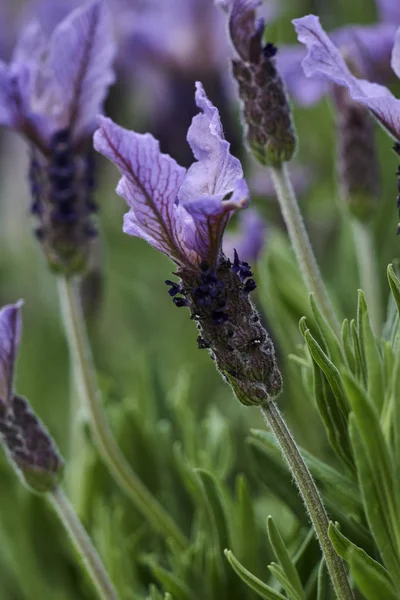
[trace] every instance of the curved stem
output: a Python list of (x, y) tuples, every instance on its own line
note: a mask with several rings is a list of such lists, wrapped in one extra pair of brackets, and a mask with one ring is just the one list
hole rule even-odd
[(90, 538), (81, 523), (68, 499), (60, 487), (55, 489), (47, 494), (48, 499), (56, 511), (65, 528), (68, 533), (73, 544), (80, 557), (85, 568), (96, 589), (101, 600), (118, 600), (119, 597)]
[(370, 227), (366, 224), (354, 219), (353, 222), (353, 229), (355, 246), (360, 280), (360, 286), (363, 290), (365, 294), (368, 306), (368, 311), (370, 316), (372, 329), (376, 335), (380, 334), (383, 318), (383, 312), (380, 291), (381, 287), (379, 283), (379, 270), (377, 262), (372, 233)]
[(328, 534), (329, 520), (320, 495), (310, 472), (304, 461), (298, 448), (286, 424), (275, 403), (271, 400), (267, 400), (261, 407), (261, 411), (267, 423), (277, 440), (297, 486), (309, 515), (319, 542), (336, 595), (339, 600), (355, 600), (353, 595), (342, 559), (336, 553)]
[(92, 356), (80, 303), (75, 284), (73, 280), (60, 277), (59, 282), (59, 294), (65, 331), (73, 364), (80, 397), (87, 415), (88, 422), (95, 444), (100, 456), (108, 468), (111, 475), (121, 488), (131, 499), (136, 507), (149, 522), (153, 526), (164, 535), (173, 539), (178, 546), (183, 550), (187, 548), (188, 542), (186, 537), (164, 508), (149, 491), (133, 471), (119, 448), (108, 423), (102, 404), (101, 393), (98, 387)]
[(271, 167), (271, 173), (281, 210), (296, 257), (300, 267), (307, 290), (313, 292), (317, 303), (322, 312), (334, 330), (340, 335), (340, 326), (336, 315), (332, 306), (322, 279), (304, 224), (285, 163), (277, 167)]

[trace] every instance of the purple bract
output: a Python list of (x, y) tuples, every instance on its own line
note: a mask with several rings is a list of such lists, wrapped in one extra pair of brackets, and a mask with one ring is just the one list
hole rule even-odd
[(14, 304), (4, 306), (0, 311), (0, 400), (5, 404), (9, 403), (13, 395), (13, 383), (14, 373), (21, 333), (21, 320), (20, 309), (22, 305), (22, 300)]
[(179, 266), (196, 267), (204, 260), (209, 265), (215, 264), (221, 254), (222, 235), (230, 216), (237, 210), (246, 206), (249, 201), (249, 193), (239, 161), (230, 154), (229, 144), (224, 137), (218, 111), (208, 99), (201, 83), (197, 83), (195, 97), (197, 106), (201, 109), (201, 113), (195, 116), (189, 129), (187, 138), (196, 160), (187, 171), (167, 155), (161, 153), (158, 142), (149, 134), (139, 134), (122, 128), (109, 119), (100, 116), (100, 129), (95, 133), (94, 142), (95, 148), (116, 164), (123, 175), (117, 187), (117, 193), (125, 199), (130, 208), (124, 219), (124, 231), (128, 234), (143, 238), (157, 249), (171, 257)]
[[(339, 51), (321, 27), (318, 17), (310, 15), (293, 21), (300, 41), (306, 45), (308, 52), (302, 64), (306, 76), (319, 75), (333, 83), (347, 87), (352, 99), (365, 105), (392, 136), (400, 141), (400, 100), (396, 99), (386, 87), (355, 77), (351, 72)], [(396, 35), (392, 55), (392, 67), (397, 76), (400, 76), (400, 28)]]

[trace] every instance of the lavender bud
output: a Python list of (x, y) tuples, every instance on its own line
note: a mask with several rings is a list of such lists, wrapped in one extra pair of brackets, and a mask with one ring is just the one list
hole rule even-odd
[(92, 154), (85, 149), (77, 149), (72, 145), (68, 128), (56, 132), (52, 138), (48, 154), (44, 154), (32, 146), (29, 178), (33, 202), (31, 210), (40, 223), (38, 239), (53, 270), (68, 274), (82, 272), (85, 268), (89, 256), (92, 237), (96, 233), (92, 221), (92, 215), (98, 209), (93, 199), (94, 180), (93, 176), (94, 168)]
[(64, 467), (64, 462), (47, 430), (33, 412), (26, 400), (18, 396), (14, 396), (8, 404), (0, 399), (0, 437), (10, 460), (25, 484), (33, 491), (39, 493), (45, 493), (52, 490), (60, 481)]
[(367, 221), (373, 214), (376, 208), (380, 189), (380, 182), (379, 167), (375, 141), (372, 117), (364, 106), (353, 101), (344, 87), (335, 86), (332, 91), (335, 102), (336, 112), (337, 146), (337, 163), (342, 193), (351, 214), (356, 218), (362, 221)]
[(232, 0), (221, 5), (229, 11), (229, 33), (237, 56), (232, 62), (234, 76), (239, 86), (239, 94), (243, 104), (243, 115), (247, 130), (247, 140), (251, 150), (259, 162), (264, 165), (277, 166), (291, 159), (296, 149), (296, 138), (292, 121), (291, 113), (283, 83), (275, 64), (276, 47), (272, 43), (263, 44), (264, 20), (256, 18), (256, 8), (259, 2), (243, 2), (239, 0)]
[[(199, 336), (197, 340), (199, 349), (208, 348), (216, 363), (218, 370), (232, 387), (239, 400), (245, 405), (260, 405), (269, 397), (275, 397), (281, 392), (282, 380), (276, 363), (274, 347), (270, 338), (261, 323), (255, 307), (248, 296), (255, 285), (254, 280), (244, 277), (245, 273), (251, 273), (248, 263), (241, 263), (236, 253), (234, 266), (227, 258), (220, 261), (215, 269), (203, 268), (198, 272), (181, 268), (178, 274), (182, 280), (186, 303), (198, 322)], [(200, 296), (199, 289), (203, 292)]]

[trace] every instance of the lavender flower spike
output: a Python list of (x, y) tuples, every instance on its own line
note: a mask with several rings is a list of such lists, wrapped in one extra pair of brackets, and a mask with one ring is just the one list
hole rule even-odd
[(277, 395), (281, 388), (281, 377), (275, 361), (274, 348), (249, 297), (250, 293), (256, 286), (250, 266), (240, 260), (236, 251), (233, 264), (224, 255), (221, 247), (224, 230), (231, 215), (248, 204), (249, 194), (239, 161), (230, 154), (228, 142), (224, 138), (218, 112), (208, 99), (201, 84), (197, 82), (195, 100), (202, 112), (193, 118), (187, 138), (197, 161), (186, 171), (170, 157), (161, 153), (157, 142), (150, 134), (142, 135), (122, 129), (109, 119), (100, 118), (100, 128), (94, 139), (95, 148), (110, 159), (117, 165), (123, 176), (116, 190), (127, 202), (130, 209), (124, 220), (124, 232), (141, 237), (172, 259), (178, 266), (179, 283), (166, 280), (175, 306), (190, 308), (192, 319), (198, 321), (198, 347), (209, 349), (222, 376), (228, 381), (242, 404), (262, 404), (268, 397)]
[(92, 0), (74, 11), (55, 28), (48, 41), (38, 23), (32, 23), (23, 30), (9, 66), (0, 61), (0, 124), (13, 129), (22, 135), (29, 143), (31, 157), (29, 177), (33, 201), (32, 210), (40, 225), (37, 234), (50, 265), (55, 269), (68, 274), (83, 270), (90, 248), (90, 243), (95, 232), (91, 218), (96, 208), (93, 198), (93, 160), (91, 156), (90, 138), (95, 128), (97, 115), (101, 111), (108, 87), (115, 80), (112, 66), (115, 50), (110, 17), (103, 0)]
[(263, 19), (256, 19), (256, 9), (261, 4), (260, 0), (224, 0), (219, 2), (220, 6), (229, 13), (229, 32), (236, 55), (232, 62), (233, 74), (238, 84), (240, 97), (243, 102), (243, 110), (244, 120), (247, 126), (247, 140), (252, 151), (259, 162), (265, 165), (276, 166), (291, 159), (296, 147), (296, 140), (289, 107), (284, 87), (275, 64), (276, 47), (271, 42), (264, 45), (263, 36), (265, 27)]
[(22, 305), (21, 301), (13, 305), (9, 305), (0, 309), (0, 439), (5, 448), (10, 461), (24, 482), (36, 492), (41, 493), (52, 490), (61, 478), (64, 463), (47, 430), (32, 411), (26, 400), (14, 394), (13, 387), (14, 369), (17, 357), (21, 331), (21, 322), (20, 309)]
[[(366, 106), (383, 126), (396, 140), (400, 140), (400, 100), (396, 99), (386, 87), (357, 78), (351, 73), (339, 51), (332, 42), (322, 28), (317, 17), (313, 15), (293, 20), (299, 41), (307, 46), (308, 52), (302, 64), (306, 76), (320, 75), (332, 82), (347, 88), (352, 99)], [(400, 28), (396, 35), (392, 56), (392, 67), (398, 77), (400, 74)]]

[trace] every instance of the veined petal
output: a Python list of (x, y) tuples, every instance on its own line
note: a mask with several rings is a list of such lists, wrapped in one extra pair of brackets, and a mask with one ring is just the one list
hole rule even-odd
[(225, 140), (218, 110), (208, 99), (201, 83), (197, 82), (195, 96), (196, 104), (203, 112), (194, 117), (188, 132), (187, 138), (197, 161), (189, 168), (184, 182), (179, 192), (179, 200), (185, 201), (204, 195), (212, 196), (221, 194), (224, 196), (229, 193), (233, 192), (236, 181), (243, 176), (242, 168), (239, 160), (230, 154), (230, 144)]
[(394, 98), (390, 91), (383, 86), (354, 77), (348, 68), (338, 50), (321, 27), (318, 17), (311, 15), (293, 21), (297, 32), (299, 41), (305, 44), (308, 49), (308, 53), (302, 64), (305, 74), (310, 77), (316, 74), (322, 75), (333, 82), (347, 87), (352, 98), (357, 101), (367, 106), (378, 120), (395, 138), (400, 139), (400, 101)]
[(202, 196), (182, 202), (181, 205), (193, 218), (193, 222), (188, 222), (184, 229), (185, 245), (190, 249), (195, 251), (210, 265), (214, 264), (221, 250), (222, 237), (227, 223), (230, 217), (235, 211), (246, 207), (249, 202), (249, 192), (248, 187), (244, 179), (240, 178), (235, 183), (233, 193), (230, 199), (225, 200), (220, 196)]
[(3, 402), (8, 403), (12, 396), (14, 370), (17, 356), (21, 332), (21, 320), (20, 309), (22, 305), (22, 301), (12, 305), (7, 305), (0, 309), (0, 398)]
[(125, 217), (124, 232), (143, 238), (157, 249), (180, 262), (185, 262), (183, 247), (183, 226), (179, 218), (179, 212), (176, 203), (178, 191), (185, 176), (185, 169), (181, 167), (170, 157), (160, 152), (158, 142), (149, 134), (138, 134), (118, 126), (108, 118), (99, 117), (100, 128), (94, 135), (94, 145), (97, 150), (116, 164), (123, 176), (117, 187), (117, 193), (125, 199), (131, 209)]
[(103, 0), (94, 0), (75, 10), (62, 22), (56, 27), (50, 40), (49, 57), (49, 64), (54, 76), (54, 82), (58, 89), (60, 109), (60, 127), (73, 125), (73, 131), (76, 136), (87, 134), (90, 129), (94, 128), (97, 114), (102, 111), (102, 105), (108, 88), (114, 81), (114, 72), (112, 66), (115, 53), (115, 47), (109, 13)]

